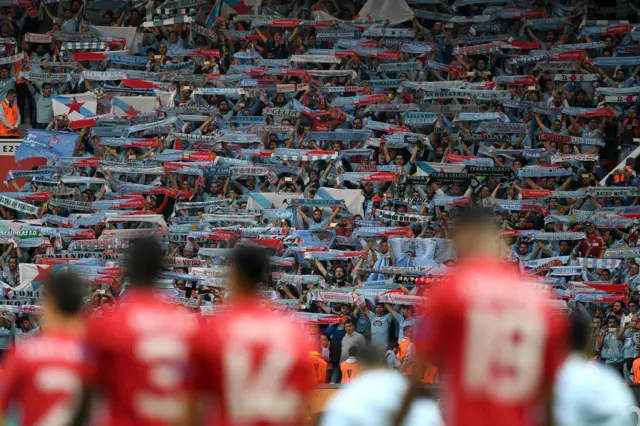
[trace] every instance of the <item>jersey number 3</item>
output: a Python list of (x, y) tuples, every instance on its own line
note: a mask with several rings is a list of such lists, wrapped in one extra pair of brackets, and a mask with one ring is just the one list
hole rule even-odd
[(543, 352), (546, 334), (543, 319), (530, 316), (523, 316), (521, 312), (512, 310), (496, 311), (488, 309), (477, 308), (468, 313), (464, 376), (463, 381), (467, 390), (477, 394), (483, 394), (502, 403), (518, 403), (532, 396), (539, 386), (543, 369)]

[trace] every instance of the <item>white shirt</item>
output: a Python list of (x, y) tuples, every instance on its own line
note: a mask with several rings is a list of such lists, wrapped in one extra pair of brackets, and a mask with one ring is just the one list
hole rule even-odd
[(578, 355), (570, 355), (557, 375), (554, 391), (554, 423), (558, 426), (636, 426), (636, 421), (632, 415), (636, 403), (633, 394), (621, 376), (613, 368), (597, 363), (591, 363)]
[[(325, 414), (321, 421), (320, 426), (387, 426), (398, 409), (408, 389), (409, 382), (406, 376), (394, 371), (384, 369), (362, 372), (355, 380), (341, 388), (328, 402)], [(433, 400), (421, 398), (412, 402), (409, 412), (405, 418), (402, 426), (444, 426), (438, 404)]]

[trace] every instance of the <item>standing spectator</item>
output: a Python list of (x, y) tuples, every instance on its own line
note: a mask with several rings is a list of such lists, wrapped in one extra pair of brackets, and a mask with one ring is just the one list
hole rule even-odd
[(607, 328), (604, 333), (600, 338), (601, 354), (600, 356), (603, 361), (613, 367), (622, 375), (623, 373), (624, 360), (623, 355), (623, 342), (617, 338), (618, 334), (618, 330), (620, 323), (619, 319), (615, 315), (610, 315), (607, 319)]
[(402, 341), (404, 327), (409, 326), (415, 326), (417, 318), (414, 317), (414, 311), (412, 306), (404, 305), (401, 306), (401, 313), (398, 313), (390, 304), (386, 303), (385, 305), (387, 310), (391, 313), (396, 322), (396, 329), (397, 333), (398, 341)]
[(36, 108), (35, 121), (35, 128), (44, 130), (53, 120), (54, 115), (52, 103), (52, 85), (48, 83), (44, 83), (42, 86), (41, 92), (36, 91), (34, 95)]
[(363, 308), (365, 313), (371, 322), (371, 345), (377, 347), (388, 348), (390, 338), (389, 333), (393, 318), (392, 314), (388, 312), (385, 312), (385, 304), (381, 303), (376, 303), (375, 314), (368, 310), (366, 303)]
[(635, 313), (628, 324), (618, 332), (617, 339), (623, 343), (624, 372), (625, 376), (631, 371), (633, 362), (638, 355), (638, 344), (640, 344), (640, 329), (638, 326), (638, 317)]
[(16, 102), (16, 90), (10, 89), (7, 93), (7, 98), (0, 102), (0, 137), (17, 138), (21, 135), (19, 135), (18, 127), (21, 123), (21, 116)]
[[(359, 348), (366, 346), (366, 342), (363, 336), (355, 331), (355, 326), (352, 320), (348, 318), (344, 323), (345, 334), (341, 341), (340, 350), (340, 357), (339, 361), (340, 365), (348, 359), (350, 355), (350, 349), (354, 347)], [(339, 383), (341, 374), (340, 370), (336, 368), (333, 373), (332, 383)]]
[(2, 312), (0, 315), (0, 360), (4, 359), (6, 355), (15, 345), (16, 336), (18, 331), (13, 322), (13, 315), (7, 312)]

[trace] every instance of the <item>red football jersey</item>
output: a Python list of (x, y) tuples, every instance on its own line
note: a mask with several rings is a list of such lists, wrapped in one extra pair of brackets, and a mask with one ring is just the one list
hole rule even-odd
[(418, 349), (421, 356), (434, 361), (441, 367), (445, 376), (443, 392), (445, 423), (449, 426), (487, 426), (491, 425), (532, 426), (539, 424), (542, 419), (543, 394), (566, 356), (568, 327), (566, 319), (551, 307), (550, 299), (513, 267), (495, 260), (478, 259), (461, 262), (449, 280), (435, 285), (428, 295), (422, 323), (418, 325)]
[(214, 407), (206, 416), (206, 425), (225, 426), (232, 425), (255, 426), (291, 426), (300, 424), (302, 420), (301, 414), (307, 405), (307, 398), (313, 387), (312, 367), (308, 343), (301, 325), (294, 323), (288, 315), (277, 314), (256, 302), (240, 301), (230, 304), (228, 310), (214, 316), (203, 327), (206, 339), (198, 339), (196, 348), (199, 388), (213, 397), (214, 402), (206, 407)]
[(7, 413), (10, 407), (19, 408), (20, 424), (26, 426), (37, 426), (41, 425), (62, 426), (70, 423), (74, 410), (72, 404), (79, 395), (87, 373), (81, 337), (60, 332), (46, 331), (39, 335), (24, 341), (12, 351), (4, 362), (0, 390), (0, 399), (3, 412)]
[(198, 330), (197, 321), (182, 307), (170, 304), (151, 292), (140, 290), (128, 290), (126, 299), (117, 307), (104, 311), (101, 315), (91, 317), (88, 324), (87, 347), (92, 359), (92, 372), (90, 382), (101, 391), (106, 407), (105, 413), (101, 413), (101, 425), (126, 426), (156, 426), (174, 424), (181, 419), (185, 412), (185, 405), (192, 390), (192, 375), (189, 371), (189, 361), (192, 356), (192, 341)]

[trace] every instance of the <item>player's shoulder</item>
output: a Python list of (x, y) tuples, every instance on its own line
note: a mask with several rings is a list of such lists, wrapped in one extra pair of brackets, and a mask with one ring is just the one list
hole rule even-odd
[[(407, 378), (396, 371), (380, 369), (363, 373), (355, 380), (345, 386), (330, 399), (322, 425), (368, 424), (374, 426), (387, 424), (393, 414), (398, 408), (409, 384)], [(418, 399), (413, 402), (403, 425), (408, 426), (420, 425), (427, 426), (441, 425), (442, 421), (437, 404), (432, 400)]]
[(23, 341), (14, 348), (16, 358), (26, 362), (35, 362), (59, 358), (63, 358), (67, 360), (80, 362), (83, 358), (83, 340), (82, 336), (62, 335), (44, 332)]
[(290, 313), (284, 313), (270, 308), (261, 304), (257, 301), (250, 301), (241, 303), (231, 303), (226, 310), (211, 317), (207, 322), (206, 328), (210, 329), (212, 334), (229, 334), (238, 337), (242, 336), (254, 338), (256, 336), (261, 336), (268, 340), (279, 341), (299, 337), (302, 332), (302, 325), (292, 320)]
[(591, 363), (578, 356), (570, 356), (565, 362), (558, 373), (554, 387), (555, 414), (558, 424), (569, 424), (563, 419), (570, 419), (575, 424), (599, 424), (609, 426), (627, 426), (631, 423), (625, 423), (631, 413), (630, 409), (636, 405), (634, 396), (629, 387), (617, 371), (610, 367), (599, 363)]
[(568, 357), (559, 370), (556, 381), (556, 391), (570, 395), (576, 392), (588, 392), (599, 399), (613, 394), (617, 394), (614, 400), (632, 402), (633, 400), (633, 395), (623, 379), (616, 370), (611, 367), (595, 362), (589, 362), (581, 357), (573, 355)]

